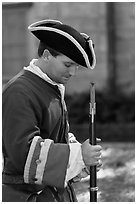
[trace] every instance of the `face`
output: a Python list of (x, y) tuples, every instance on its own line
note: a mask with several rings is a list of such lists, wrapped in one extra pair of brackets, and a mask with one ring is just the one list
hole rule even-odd
[(77, 64), (69, 58), (67, 56), (63, 55), (59, 55), (55, 57), (51, 56), (50, 57), (47, 65), (46, 72), (50, 78), (54, 81), (58, 83), (65, 84), (66, 84), (72, 75), (73, 77), (76, 73), (77, 67), (78, 69), (78, 64)]

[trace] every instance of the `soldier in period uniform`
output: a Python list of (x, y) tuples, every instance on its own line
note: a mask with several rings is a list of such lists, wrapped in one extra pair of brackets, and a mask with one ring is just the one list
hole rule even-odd
[(40, 40), (38, 51), (38, 59), (33, 59), (28, 66), (23, 68), (20, 73), (8, 82), (4, 89), (3, 94), (3, 150), (4, 164), (2, 178), (3, 184), (2, 191), (3, 201), (20, 202), (26, 201), (37, 202), (44, 202), (48, 201), (55, 202), (72, 202), (77, 200), (72, 185), (75, 179), (85, 173), (89, 166), (96, 164), (99, 170), (101, 166), (101, 145), (90, 146), (88, 139), (82, 145), (77, 141), (73, 134), (69, 132), (69, 126), (67, 116), (67, 111), (64, 99), (64, 94), (65, 90), (64, 86), (72, 75), (74, 75), (79, 65), (88, 68), (94, 68), (96, 61), (92, 42), (89, 36), (83, 33), (80, 33), (73, 28), (58, 21), (49, 19), (34, 23), (29, 26), (29, 30)]

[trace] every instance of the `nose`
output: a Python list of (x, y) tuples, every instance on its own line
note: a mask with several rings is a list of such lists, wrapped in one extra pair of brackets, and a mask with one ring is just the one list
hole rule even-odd
[(76, 74), (76, 72), (78, 68), (78, 66), (74, 66), (70, 68), (69, 71), (70, 76), (75, 76)]

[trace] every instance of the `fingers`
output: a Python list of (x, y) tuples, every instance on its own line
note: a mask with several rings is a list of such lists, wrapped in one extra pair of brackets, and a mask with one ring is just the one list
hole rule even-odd
[(95, 151), (101, 151), (102, 149), (103, 148), (99, 145), (92, 145), (90, 146), (94, 147)]
[(95, 151), (88, 154), (90, 155), (88, 156), (93, 157), (97, 160), (101, 158), (101, 151)]
[(100, 168), (102, 165), (102, 159), (100, 158), (102, 158), (100, 154), (99, 156), (92, 158), (92, 164), (88, 165), (91, 166), (96, 166)]
[[(98, 172), (101, 168), (102, 167), (102, 163), (101, 158), (96, 164), (96, 171)], [(88, 174), (90, 174), (90, 166), (88, 166), (86, 167)]]
[(100, 159), (97, 165), (97, 172), (101, 169), (102, 165), (102, 161)]
[[(89, 145), (95, 147), (96, 150), (102, 150), (102, 147), (99, 145), (92, 145), (89, 143), (89, 139), (87, 139), (84, 143)], [(102, 139), (98, 138), (96, 139), (100, 141)]]
[(100, 158), (98, 161), (97, 167), (101, 167), (102, 165), (102, 160)]
[(102, 165), (102, 161), (100, 160), (98, 160), (98, 161), (94, 163), (96, 164), (91, 166), (96, 166), (97, 171), (99, 171), (101, 169)]
[(100, 158), (101, 157), (101, 153), (102, 147), (98, 145), (94, 145), (93, 147), (92, 145), (90, 149), (93, 151), (89, 152), (89, 154), (91, 157)]

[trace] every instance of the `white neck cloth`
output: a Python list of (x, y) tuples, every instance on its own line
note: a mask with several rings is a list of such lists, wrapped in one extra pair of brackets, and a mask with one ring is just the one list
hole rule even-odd
[(55, 82), (50, 78), (49, 78), (47, 74), (43, 72), (42, 71), (39, 67), (35, 65), (35, 62), (39, 59), (32, 59), (32, 61), (31, 61), (29, 66), (25, 67), (24, 66), (24, 70), (25, 70), (29, 71), (35, 74), (49, 83), (53, 85), (56, 85), (60, 91), (62, 99), (62, 103), (64, 101), (65, 87), (63, 84), (60, 84)]

